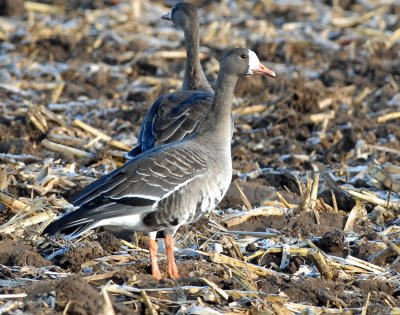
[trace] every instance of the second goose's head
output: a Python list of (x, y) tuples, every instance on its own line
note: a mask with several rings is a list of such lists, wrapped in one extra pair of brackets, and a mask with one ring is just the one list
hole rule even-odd
[(190, 30), (194, 29), (194, 25), (198, 24), (197, 10), (196, 7), (189, 3), (185, 2), (181, 2), (176, 4), (172, 7), (171, 11), (166, 14), (162, 16), (162, 19), (170, 20), (178, 27), (185, 31), (186, 30)]

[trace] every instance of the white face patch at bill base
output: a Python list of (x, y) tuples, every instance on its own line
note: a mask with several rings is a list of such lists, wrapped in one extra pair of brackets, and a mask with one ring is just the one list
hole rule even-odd
[(258, 57), (255, 52), (249, 49), (248, 51), (249, 55), (249, 66), (248, 70), (246, 74), (251, 75), (253, 74), (253, 70), (258, 69), (260, 64), (260, 61)]
[(172, 19), (172, 12), (171, 11), (162, 16), (162, 20), (163, 19), (171, 21)]

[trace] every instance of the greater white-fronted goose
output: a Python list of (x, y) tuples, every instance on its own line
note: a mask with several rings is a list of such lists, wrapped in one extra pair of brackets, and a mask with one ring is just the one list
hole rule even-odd
[(199, 21), (196, 7), (189, 3), (185, 2), (181, 2), (176, 4), (169, 13), (162, 16), (162, 18), (173, 22), (175, 26), (183, 30), (186, 44), (186, 59), (184, 77), (182, 88), (182, 91), (203, 91), (215, 93), (207, 80), (201, 65), (199, 55), (200, 40), (199, 39)]
[[(156, 147), (139, 155), (124, 165), (86, 187), (73, 201), (73, 205), (78, 208), (47, 226), (43, 233), (52, 235), (58, 232), (70, 233), (73, 238), (91, 229), (101, 226), (114, 226), (149, 233), (150, 238), (149, 245), (152, 275), (159, 280), (161, 276), (156, 257), (157, 251), (156, 234), (161, 230), (164, 234), (168, 263), (167, 272), (170, 277), (175, 278), (179, 276), (173, 253), (174, 235), (181, 225), (193, 222), (215, 207), (223, 197), (229, 186), (232, 174), (231, 151), (232, 128), (231, 119), (231, 105), (236, 83), (240, 76), (258, 73), (275, 78), (275, 73), (262, 65), (253, 51), (241, 48), (236, 48), (227, 52), (222, 59), (212, 106), (206, 117), (193, 135), (177, 142)], [(203, 102), (197, 99), (192, 102)]]
[(159, 145), (180, 140), (193, 133), (196, 129), (200, 121), (204, 118), (212, 103), (212, 97), (214, 92), (207, 80), (200, 63), (199, 54), (199, 24), (197, 10), (191, 3), (182, 2), (175, 5), (170, 12), (161, 18), (171, 20), (176, 26), (184, 31), (187, 56), (185, 66), (184, 79), (181, 93), (176, 93), (164, 95), (157, 99), (153, 104), (147, 113), (143, 121), (136, 146), (131, 151), (126, 154), (126, 158), (130, 159), (144, 151)]

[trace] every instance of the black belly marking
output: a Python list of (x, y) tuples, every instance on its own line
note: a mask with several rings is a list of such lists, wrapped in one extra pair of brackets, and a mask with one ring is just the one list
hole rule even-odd
[(171, 224), (169, 225), (175, 226), (179, 224), (179, 222), (178, 218), (173, 219), (175, 220), (168, 222)]

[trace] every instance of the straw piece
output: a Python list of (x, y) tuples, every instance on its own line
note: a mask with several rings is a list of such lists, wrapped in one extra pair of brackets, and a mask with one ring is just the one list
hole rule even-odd
[(252, 209), (251, 203), (250, 202), (246, 195), (245, 195), (243, 191), (238, 184), (236, 180), (235, 183), (235, 184), (238, 190), (242, 200), (246, 209), (248, 210)]
[(54, 111), (63, 111), (72, 109), (76, 107), (95, 107), (99, 105), (99, 100), (95, 99), (87, 99), (89, 100), (81, 101), (72, 101), (65, 103), (51, 103), (47, 106), (49, 110)]
[(318, 102), (318, 106), (321, 110), (326, 108), (332, 105), (333, 101), (334, 100), (330, 97), (328, 97), (319, 101)]
[(106, 272), (102, 274), (93, 275), (84, 277), (82, 278), (85, 279), (87, 281), (96, 281), (108, 279), (112, 277), (117, 272), (115, 269), (114, 271)]
[(388, 121), (398, 119), (400, 118), (400, 112), (392, 112), (378, 117), (377, 119), (378, 123), (386, 123)]
[[(299, 312), (301, 312), (300, 314), (313, 314), (311, 315), (318, 314), (325, 314), (323, 315), (332, 314), (338, 314), (345, 315), (358, 314), (361, 312), (362, 308), (349, 308), (341, 309), (335, 308), (321, 307), (311, 306), (308, 304), (303, 304), (291, 302), (283, 304), (287, 307), (287, 309), (295, 312), (295, 314), (299, 314)], [(308, 313), (303, 313), (306, 311)], [(310, 310), (310, 312), (307, 311)]]
[(5, 153), (0, 153), (0, 159), (1, 161), (10, 162), (14, 161), (29, 162), (37, 162), (42, 161), (42, 158), (35, 156), (27, 154), (20, 154), (20, 155)]
[(357, 258), (350, 255), (346, 257), (345, 261), (346, 263), (372, 272), (378, 274), (385, 272), (386, 270), (383, 268), (368, 262), (362, 260)]
[(315, 209), (318, 192), (319, 176), (319, 172), (317, 171), (318, 172), (313, 172), (313, 176), (311, 189), (310, 196), (309, 207), (312, 211), (313, 210)]
[(312, 183), (309, 177), (307, 177), (307, 184), (306, 189), (303, 193), (301, 197), (302, 198), (300, 203), (299, 208), (301, 211), (305, 211), (308, 210), (308, 209), (310, 202), (311, 195)]
[(365, 304), (362, 309), (361, 315), (366, 315), (367, 313), (367, 311), (370, 299), (371, 292), (368, 292), (367, 298)]
[(120, 242), (124, 245), (130, 248), (141, 251), (147, 253), (149, 253), (149, 250), (140, 248), (140, 247), (133, 244), (125, 240), (122, 240), (121, 238)]
[(324, 256), (323, 255), (320, 250), (310, 250), (308, 256), (311, 260), (312, 259), (321, 275), (325, 278), (329, 280), (332, 280), (334, 276), (332, 271), (330, 267), (327, 263)]
[[(249, 261), (257, 257), (262, 256), (266, 254), (282, 254), (284, 248), (280, 247), (274, 247), (266, 250), (260, 250), (246, 257), (246, 261)], [(289, 252), (290, 256), (307, 256), (311, 250), (307, 248), (297, 248), (292, 246), (291, 248), (290, 246)]]
[(141, 83), (149, 85), (165, 85), (167, 81), (167, 83), (172, 86), (179, 86), (182, 84), (182, 80), (180, 79), (168, 78), (168, 80), (166, 80), (166, 78), (157, 77), (145, 76), (140, 76), (138, 79)]
[(15, 309), (21, 307), (25, 304), (21, 301), (8, 301), (8, 302), (0, 306), (0, 314), (16, 314), (11, 312)]
[(343, 28), (349, 28), (354, 27), (367, 21), (376, 16), (380, 16), (386, 9), (386, 8), (387, 7), (383, 6), (376, 9), (366, 13), (360, 16), (356, 15), (356, 16), (353, 15), (349, 17), (343, 17), (333, 18), (332, 23), (335, 26)]
[(55, 14), (59, 14), (64, 12), (63, 7), (61, 6), (35, 2), (31, 1), (24, 1), (24, 6), (27, 11), (33, 11), (42, 13)]
[(282, 255), (281, 262), (279, 267), (282, 271), (283, 270), (289, 267), (290, 263), (290, 245), (286, 244), (285, 243), (282, 247)]
[(95, 156), (94, 154), (78, 149), (74, 148), (64, 145), (52, 142), (46, 139), (45, 139), (40, 143), (47, 149), (53, 151), (65, 153), (68, 153), (78, 157), (85, 158), (94, 158)]
[(233, 267), (244, 268), (261, 276), (279, 276), (284, 278), (285, 279), (289, 279), (290, 277), (288, 275), (271, 270), (255, 265), (232, 258), (215, 252), (211, 253), (207, 253), (199, 251), (195, 251), (200, 254), (211, 258), (214, 262), (228, 265)]
[[(283, 197), (281, 193), (277, 192), (275, 194), (280, 201), (284, 206), (285, 207), (289, 209), (293, 209), (297, 207), (297, 205), (293, 204), (291, 204)], [(263, 203), (266, 205), (268, 204)]]
[[(141, 289), (124, 285), (107, 285), (107, 291), (114, 294), (119, 294), (134, 298), (138, 297), (134, 294), (140, 294), (144, 290), (148, 292), (156, 292), (160, 294), (164, 294), (174, 292), (176, 292), (176, 287), (153, 288), (147, 289)], [(231, 290), (224, 290), (228, 295), (234, 299), (239, 299), (245, 297), (259, 297), (267, 294), (254, 290), (247, 291)], [(187, 292), (187, 294), (194, 295), (198, 295), (208, 291), (211, 288), (208, 286), (180, 286), (179, 289)]]
[(354, 191), (349, 188), (342, 186), (343, 189), (352, 196), (364, 201), (366, 201), (373, 204), (388, 208), (391, 208), (395, 210), (400, 210), (400, 203), (398, 202), (393, 202), (384, 200), (380, 198), (355, 191)]
[(65, 86), (65, 82), (63, 81), (61, 81), (53, 91), (52, 94), (51, 99), (52, 103), (56, 103), (59, 99), (61, 96)]
[(262, 238), (271, 238), (279, 236), (281, 234), (269, 232), (262, 232), (244, 231), (235, 231), (229, 230), (231, 231), (223, 231), (224, 234), (232, 234), (237, 235), (250, 236)]
[(366, 97), (373, 92), (369, 87), (365, 87), (361, 93), (356, 97), (354, 98), (353, 103), (353, 104), (358, 105), (356, 104), (361, 104)]
[(244, 259), (244, 258), (243, 254), (238, 246), (232, 237), (227, 237), (230, 242), (235, 253), (238, 258), (239, 256), (239, 259), (243, 261)]
[(103, 313), (101, 314), (108, 315), (115, 315), (115, 313), (109, 294), (108, 296), (107, 286), (106, 286), (101, 289), (101, 295), (103, 296), (104, 302), (104, 306)]
[(368, 164), (368, 173), (374, 178), (383, 184), (385, 188), (395, 192), (400, 192), (400, 183), (399, 183), (392, 178), (391, 174), (381, 167), (377, 165), (372, 164)]
[(275, 207), (258, 207), (260, 208), (255, 208), (248, 211), (241, 211), (237, 213), (227, 215), (223, 216), (222, 220), (223, 220), (225, 226), (228, 227), (241, 224), (241, 223), (245, 222), (251, 218), (257, 216), (283, 216), (287, 214), (288, 210), (286, 209), (279, 208)]
[(56, 215), (53, 211), (49, 210), (40, 213), (29, 218), (19, 221), (12, 225), (4, 228), (0, 227), (0, 233), (2, 233), (9, 234), (14, 232), (19, 229), (24, 229), (30, 226), (41, 223), (43, 222), (52, 220)]
[(157, 315), (158, 313), (154, 307), (151, 301), (147, 295), (145, 290), (141, 290), (140, 294), (146, 307), (147, 314), (153, 315)]
[(394, 32), (393, 33), (387, 42), (385, 43), (387, 48), (390, 49), (391, 49), (394, 44), (400, 39), (400, 28), (396, 28), (398, 29)]
[(400, 248), (393, 242), (389, 240), (386, 236), (381, 234), (380, 237), (381, 240), (387, 245), (390, 250), (398, 256), (400, 256)]
[(398, 150), (390, 148), (384, 146), (376, 145), (372, 145), (366, 144), (365, 147), (370, 150), (373, 151), (378, 151), (400, 155), (400, 150)]
[(348, 217), (344, 228), (344, 232), (348, 232), (353, 230), (353, 227), (356, 219), (360, 211), (363, 210), (364, 206), (362, 202), (358, 200), (357, 199), (356, 204), (352, 209)]
[(85, 146), (86, 142), (86, 141), (80, 138), (70, 136), (62, 134), (49, 134), (47, 137), (48, 140), (55, 143), (64, 145), (69, 146), (81, 146), (81, 147)]
[(244, 115), (249, 115), (253, 114), (260, 113), (264, 112), (268, 107), (268, 106), (259, 104), (261, 105), (255, 105), (244, 107), (238, 108), (233, 110), (232, 113), (235, 115), (241, 116)]
[(331, 110), (323, 113), (311, 114), (309, 117), (310, 121), (315, 124), (322, 122), (326, 120), (330, 120), (334, 118), (335, 118), (335, 111)]
[(18, 293), (16, 294), (0, 294), (0, 299), (19, 298), (22, 298), (27, 296), (27, 294), (25, 293)]
[(20, 211), (28, 212), (31, 208), (30, 206), (22, 202), (10, 195), (4, 192), (0, 191), (0, 202), (11, 209), (14, 213)]
[[(368, 262), (372, 262), (372, 263), (379, 260), (384, 260), (394, 254), (391, 248), (387, 248), (379, 252), (368, 257)], [(397, 240), (392, 242), (396, 245), (400, 244), (400, 240)]]
[(107, 142), (111, 144), (110, 145), (123, 150), (128, 151), (131, 149), (130, 147), (125, 144), (121, 142), (116, 140), (112, 140), (112, 138), (99, 130), (77, 119), (76, 118), (73, 122), (74, 125), (77, 126), (86, 131), (97, 137), (98, 137)]
[(27, 114), (27, 116), (29, 120), (42, 134), (46, 134), (48, 130), (48, 126), (47, 122), (45, 118), (36, 107), (34, 108), (30, 108)]
[(0, 191), (5, 190), (7, 190), (8, 186), (8, 178), (7, 180), (8, 175), (6, 167), (2, 165), (0, 165)]
[(212, 288), (226, 300), (230, 299), (229, 298), (229, 294), (228, 294), (223, 290), (220, 288), (213, 282), (212, 281), (205, 278), (201, 278), (204, 282)]
[[(243, 270), (236, 268), (231, 268), (230, 270), (234, 278), (241, 284), (243, 288), (245, 288), (250, 291), (257, 291), (257, 286), (254, 282), (251, 276), (245, 271), (247, 270)], [(234, 294), (230, 295), (234, 298), (235, 298), (236, 294)]]
[(333, 207), (333, 211), (336, 213), (340, 212), (339, 211), (337, 202), (335, 193), (333, 192), (331, 192)]

